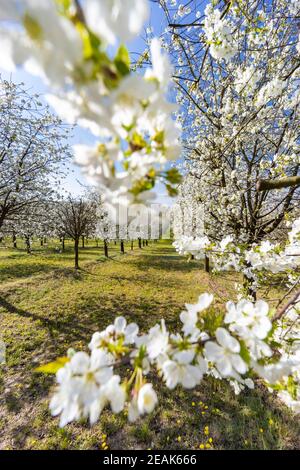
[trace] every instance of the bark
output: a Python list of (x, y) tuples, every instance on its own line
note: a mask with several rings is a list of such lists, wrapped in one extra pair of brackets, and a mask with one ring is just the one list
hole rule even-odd
[(244, 277), (244, 286), (246, 290), (248, 296), (252, 297), (255, 302), (257, 299), (257, 293), (255, 289), (253, 287), (253, 280), (247, 276), (245, 274)]
[(208, 255), (206, 253), (205, 258), (205, 271), (206, 273), (210, 273), (210, 259)]
[(30, 239), (29, 237), (25, 237), (26, 249), (28, 254), (31, 254), (31, 246)]
[(104, 240), (104, 254), (107, 259), (109, 257), (108, 252), (108, 245), (106, 240)]
[(120, 245), (121, 253), (124, 254), (125, 252), (124, 246), (124, 242), (125, 241), (121, 240)]
[(274, 322), (280, 319), (288, 312), (290, 308), (297, 304), (300, 298), (300, 290), (299, 288), (296, 292), (288, 302), (283, 306), (279, 309), (277, 311), (275, 315), (273, 316), (272, 321), (273, 322)]
[(17, 248), (17, 240), (16, 235), (13, 231), (12, 239), (13, 243), (13, 248)]
[(79, 269), (79, 238), (76, 238), (74, 241), (74, 247), (75, 263), (75, 269)]
[(290, 176), (292, 177), (288, 177), (276, 179), (272, 180), (260, 179), (257, 184), (257, 190), (259, 191), (277, 189), (285, 188), (293, 186), (300, 186), (300, 176)]

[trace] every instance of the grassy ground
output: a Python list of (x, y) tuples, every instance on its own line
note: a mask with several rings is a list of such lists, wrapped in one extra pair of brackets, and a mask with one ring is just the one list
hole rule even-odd
[(0, 247), (0, 331), (7, 346), (7, 365), (1, 367), (0, 394), (0, 449), (100, 449), (107, 446), (112, 449), (197, 449), (202, 448), (227, 449), (299, 449), (299, 423), (277, 399), (258, 386), (255, 392), (247, 391), (236, 397), (230, 388), (213, 381), (206, 381), (195, 391), (176, 390), (176, 394), (157, 384), (160, 397), (160, 405), (153, 414), (137, 424), (129, 425), (124, 414), (114, 416), (106, 410), (99, 424), (91, 429), (86, 423), (73, 424), (62, 430), (48, 412), (48, 397), (54, 382), (52, 377), (34, 373), (34, 367), (63, 355), (69, 347), (85, 347), (93, 332), (106, 326), (118, 315), (123, 315), (130, 321), (135, 321), (145, 330), (164, 317), (171, 330), (179, 327), (178, 316), (185, 302), (194, 302), (200, 293), (207, 291), (214, 292), (219, 303), (229, 298), (233, 290), (233, 274), (211, 277), (205, 273), (200, 262), (188, 263), (174, 252), (170, 244), (164, 243), (154, 244), (141, 250), (136, 247), (132, 253), (126, 245), (126, 255), (119, 255), (117, 246), (112, 247), (110, 260), (104, 260), (102, 249), (90, 245), (81, 250), (81, 270), (77, 273), (73, 268), (72, 248), (69, 244), (65, 253), (58, 253), (55, 242), (46, 247), (35, 246), (32, 254), (28, 255), (21, 249), (10, 250)]

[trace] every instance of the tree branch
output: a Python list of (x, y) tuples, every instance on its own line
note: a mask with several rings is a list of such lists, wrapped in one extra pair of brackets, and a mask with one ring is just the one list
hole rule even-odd
[(289, 177), (286, 177), (278, 179), (271, 180), (263, 179), (259, 179), (257, 183), (257, 191), (259, 191), (277, 189), (285, 188), (293, 186), (300, 186), (300, 176), (293, 176)]

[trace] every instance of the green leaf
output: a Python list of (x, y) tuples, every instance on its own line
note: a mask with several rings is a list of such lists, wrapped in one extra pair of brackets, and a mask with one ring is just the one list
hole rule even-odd
[(251, 359), (249, 351), (244, 341), (240, 341), (240, 347), (241, 347), (240, 351), (240, 355), (244, 361), (245, 362), (249, 365), (251, 361)]
[(297, 384), (296, 384), (294, 379), (291, 375), (288, 379), (287, 390), (293, 399), (296, 400), (297, 398)]
[(144, 140), (142, 136), (135, 132), (134, 133), (131, 139), (130, 144), (132, 148), (133, 151), (144, 148), (147, 144), (145, 140)]
[(178, 194), (178, 190), (172, 186), (168, 184), (165, 185), (168, 192), (168, 194), (170, 197), (174, 197)]
[(166, 178), (170, 183), (174, 184), (178, 184), (181, 182), (182, 178), (182, 177), (177, 168), (173, 168), (167, 171), (166, 172)]
[(60, 368), (64, 367), (65, 364), (71, 360), (67, 357), (60, 357), (62, 358), (58, 358), (57, 360), (44, 365), (40, 366), (35, 369), (35, 372), (38, 372), (46, 374), (56, 374), (56, 373)]
[(136, 182), (135, 183), (135, 184), (130, 191), (132, 194), (136, 196), (144, 191), (150, 190), (154, 187), (155, 183), (155, 171), (153, 172), (150, 171), (146, 177)]
[(155, 136), (154, 135), (153, 140), (159, 144), (163, 144), (164, 140), (164, 138), (165, 134), (163, 130), (158, 132), (157, 132)]
[(130, 72), (130, 56), (128, 50), (125, 45), (121, 44), (114, 59), (114, 63), (117, 69), (121, 76), (125, 76), (129, 74)]
[(61, 14), (67, 15), (71, 6), (71, 0), (55, 0), (58, 9)]
[(25, 13), (23, 17), (23, 24), (26, 31), (29, 37), (34, 41), (42, 41), (43, 37), (43, 32), (42, 28), (36, 19), (31, 16), (27, 13)]

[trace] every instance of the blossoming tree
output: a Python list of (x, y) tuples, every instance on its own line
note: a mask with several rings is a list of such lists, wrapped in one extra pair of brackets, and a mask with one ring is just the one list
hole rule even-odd
[[(299, 196), (299, 185), (291, 184), (279, 185), (280, 191), (270, 191), (272, 180), (297, 181), (300, 169), (299, 162), (299, 34), (297, 23), (299, 3), (292, 1), (259, 2), (254, 6), (248, 2), (218, 2), (217, 7), (209, 3), (203, 11), (197, 8), (198, 1), (184, 9), (175, 2), (162, 2), (166, 15), (170, 40), (166, 34), (166, 47), (171, 53), (175, 67), (175, 80), (178, 90), (177, 99), (181, 106), (178, 119), (183, 125), (186, 168), (193, 191), (186, 192), (187, 206), (197, 202), (204, 207), (205, 233), (213, 241), (221, 241), (224, 235), (230, 235), (234, 245), (241, 245), (241, 253), (266, 239), (283, 224), (288, 214), (292, 214), (297, 205)], [(253, 284), (247, 273), (248, 259), (244, 259), (244, 273), (249, 285)], [(260, 183), (271, 179), (267, 187)]]
[(70, 131), (69, 126), (64, 125), (60, 119), (49, 111), (41, 102), (38, 95), (30, 95), (22, 84), (16, 85), (11, 82), (0, 80), (0, 137), (1, 141), (0, 148), (0, 229), (4, 222), (15, 220), (23, 214), (33, 212), (41, 202), (52, 198), (54, 189), (58, 187), (65, 173), (63, 165), (69, 161), (71, 156), (67, 141)]

